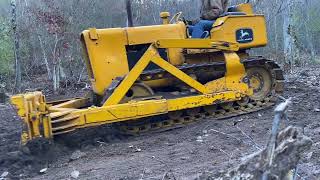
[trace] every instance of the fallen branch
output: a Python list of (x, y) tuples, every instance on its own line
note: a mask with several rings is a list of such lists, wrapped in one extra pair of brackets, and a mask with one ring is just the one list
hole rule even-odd
[(243, 142), (243, 140), (241, 140), (241, 139), (229, 134), (213, 129), (209, 129), (211, 130), (208, 130), (208, 132), (213, 132), (221, 134), (235, 139), (241, 142)]
[(231, 170), (220, 173), (215, 174), (209, 173), (205, 173), (201, 175), (198, 179), (215, 179), (219, 180), (230, 179), (244, 179), (248, 180), (265, 179), (285, 179), (292, 170), (297, 168), (298, 163), (303, 153), (311, 148), (312, 142), (310, 138), (304, 136), (302, 129), (295, 127), (288, 127), (282, 131), (278, 132), (280, 121), (289, 105), (291, 102), (291, 98), (285, 102), (279, 105), (275, 110), (275, 116), (274, 120), (271, 134), (270, 139), (266, 148), (253, 154), (246, 157), (244, 161), (237, 167)]
[(311, 148), (312, 143), (311, 139), (303, 135), (302, 130), (295, 127), (289, 127), (282, 131), (278, 134), (276, 143), (277, 145), (274, 151), (273, 155), (273, 162), (271, 166), (268, 166), (269, 162), (267, 156), (268, 158), (268, 152), (267, 148), (261, 151), (255, 153), (246, 157), (244, 162), (237, 167), (229, 171), (221, 173), (216, 174), (208, 173), (203, 174), (197, 179), (209, 179), (207, 180), (215, 179), (219, 180), (230, 179), (243, 179), (252, 180), (261, 179), (265, 171), (268, 171), (268, 178), (273, 177), (276, 179), (284, 179), (290, 171), (296, 167), (301, 157), (301, 154)]
[(262, 180), (267, 180), (270, 172), (269, 171), (271, 170), (269, 170), (272, 165), (274, 156), (275, 149), (276, 147), (276, 143), (278, 131), (280, 124), (280, 122), (285, 113), (286, 110), (291, 102), (291, 98), (290, 98), (276, 107), (275, 111), (275, 115), (272, 127), (271, 135), (267, 148), (267, 163), (268, 161), (267, 170), (263, 172), (265, 173), (263, 175)]
[(245, 136), (253, 143), (256, 149), (261, 150), (262, 150), (260, 146), (255, 142), (253, 138), (245, 133), (241, 128), (236, 125), (236, 128)]

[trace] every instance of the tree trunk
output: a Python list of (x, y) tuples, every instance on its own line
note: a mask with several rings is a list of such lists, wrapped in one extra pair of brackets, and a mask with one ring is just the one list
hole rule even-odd
[(59, 41), (58, 36), (59, 35), (55, 34), (55, 43), (53, 51), (53, 61), (54, 65), (53, 70), (53, 79), (54, 93), (58, 93), (57, 92), (59, 88), (60, 81), (59, 76), (60, 75), (59, 71), (60, 67), (59, 69), (60, 64), (57, 56), (57, 46)]
[(293, 62), (293, 46), (294, 41), (290, 34), (290, 32), (292, 27), (291, 10), (291, 4), (289, 0), (287, 0), (285, 4), (288, 6), (286, 7), (283, 13), (283, 28), (284, 46), (284, 51), (285, 63), (290, 65), (290, 69), (292, 70)]
[(40, 35), (38, 35), (38, 40), (39, 38), (40, 45), (42, 52), (43, 56), (47, 71), (48, 79), (52, 79), (52, 77), (51, 70), (49, 65), (48, 60), (44, 47), (43, 42)]
[(14, 39), (14, 47), (15, 65), (15, 92), (20, 92), (21, 90), (22, 73), (21, 72), (21, 60), (19, 56), (19, 49), (20, 51), (19, 42), (19, 38), (17, 30), (17, 21), (16, 6), (16, 2), (15, 0), (11, 0), (11, 12), (12, 18), (11, 20), (13, 33)]
[(308, 12), (308, 9), (310, 9), (310, 2), (307, 0), (305, 0), (305, 7), (306, 17), (306, 21), (304, 21), (306, 30), (306, 37), (307, 41), (311, 54), (311, 60), (313, 64), (315, 61), (315, 55), (316, 57), (315, 48), (313, 42), (312, 36), (310, 28), (310, 25), (307, 23), (310, 22), (310, 12)]
[[(277, 23), (278, 19), (276, 14), (274, 17), (274, 25), (273, 23), (274, 27), (274, 33), (275, 39), (274, 43), (275, 47), (274, 45), (275, 49), (275, 54), (277, 57), (278, 53), (278, 35), (277, 31), (278, 33), (277, 29), (278, 21)], [(278, 4), (278, 0), (276, 0), (275, 3)]]

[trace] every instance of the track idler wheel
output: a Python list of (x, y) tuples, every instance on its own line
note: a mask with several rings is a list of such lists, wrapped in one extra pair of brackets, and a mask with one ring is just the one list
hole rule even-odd
[(262, 67), (253, 67), (248, 69), (247, 70), (247, 76), (249, 80), (249, 87), (253, 89), (253, 94), (250, 98), (256, 101), (261, 101), (263, 100), (271, 94), (272, 86), (273, 80), (272, 82), (272, 77), (269, 71), (266, 69)]

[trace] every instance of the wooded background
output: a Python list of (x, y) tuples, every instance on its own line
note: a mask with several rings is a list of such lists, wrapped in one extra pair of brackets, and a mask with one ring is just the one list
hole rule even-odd
[[(8, 0), (0, 0), (0, 87), (13, 92), (14, 85), (17, 91), (28, 88), (28, 82), (47, 81), (52, 88), (59, 89), (61, 82), (67, 85), (73, 85), (86, 80), (86, 71), (82, 56), (81, 45), (79, 39), (81, 31), (93, 27), (100, 28), (125, 27), (127, 23), (127, 18), (124, 0)], [(265, 14), (267, 22), (269, 38), (269, 45), (264, 48), (253, 50), (253, 54), (259, 54), (278, 61), (287, 72), (294, 67), (319, 63), (320, 44), (318, 44), (320, 37), (320, 0), (254, 0), (253, 4), (256, 12)], [(132, 0), (133, 20), (135, 26), (155, 24), (161, 23), (159, 16), (160, 11), (169, 11), (172, 15), (177, 12), (182, 11), (186, 19), (195, 19), (199, 17), (199, 8), (200, 0)], [(231, 6), (245, 1), (231, 0)]]

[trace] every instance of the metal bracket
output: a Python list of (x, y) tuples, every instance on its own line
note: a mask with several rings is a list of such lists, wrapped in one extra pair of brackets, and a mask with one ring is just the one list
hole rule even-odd
[(96, 28), (90, 28), (89, 31), (89, 36), (91, 40), (98, 40), (98, 36)]

